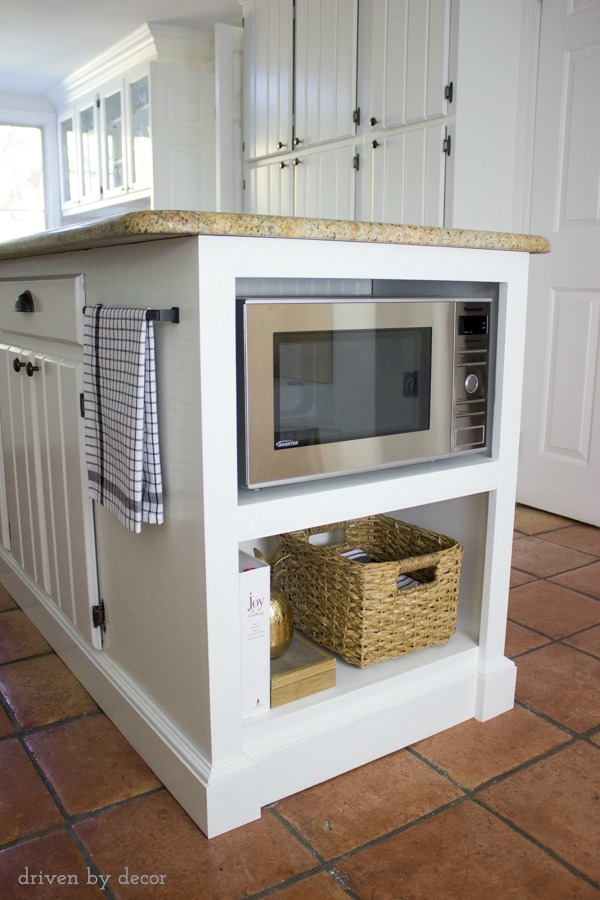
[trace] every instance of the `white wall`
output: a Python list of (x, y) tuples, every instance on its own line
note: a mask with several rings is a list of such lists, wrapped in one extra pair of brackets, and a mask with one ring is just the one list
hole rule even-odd
[(503, 231), (522, 230), (528, 212), (523, 207), (523, 193), (529, 194), (532, 135), (532, 95), (534, 91), (540, 0), (459, 0), (452, 68), (456, 102), (456, 120), (453, 130), (452, 154), (448, 162), (449, 186), (446, 209), (446, 224), (451, 227)]

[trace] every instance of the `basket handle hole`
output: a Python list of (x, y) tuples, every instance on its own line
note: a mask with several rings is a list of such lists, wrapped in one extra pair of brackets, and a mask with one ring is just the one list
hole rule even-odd
[(309, 543), (315, 546), (326, 546), (334, 544), (343, 543), (345, 540), (345, 533), (344, 529), (337, 529), (337, 530), (318, 533), (309, 536)]

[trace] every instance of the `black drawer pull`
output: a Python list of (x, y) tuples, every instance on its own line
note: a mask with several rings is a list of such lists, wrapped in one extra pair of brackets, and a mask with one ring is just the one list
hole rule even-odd
[(33, 298), (31, 292), (26, 289), (18, 296), (15, 302), (15, 311), (26, 312), (34, 312)]
[(39, 371), (39, 366), (35, 366), (30, 362), (28, 362), (26, 366), (26, 372), (29, 377), (33, 376), (34, 372)]

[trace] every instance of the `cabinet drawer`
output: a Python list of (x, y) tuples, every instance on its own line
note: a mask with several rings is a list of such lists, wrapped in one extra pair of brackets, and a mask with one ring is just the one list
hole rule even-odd
[[(62, 277), (0, 280), (0, 329), (13, 333), (81, 344), (83, 333), (83, 320), (82, 309), (85, 304), (84, 275), (75, 275)], [(33, 312), (23, 312), (15, 309), (17, 298), (26, 290), (30, 291), (33, 301)]]

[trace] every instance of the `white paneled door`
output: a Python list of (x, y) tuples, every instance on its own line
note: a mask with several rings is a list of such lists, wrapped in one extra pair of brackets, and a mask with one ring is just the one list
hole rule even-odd
[(83, 387), (81, 362), (0, 343), (0, 404), (11, 556), (88, 640), (97, 643), (100, 635), (92, 629), (91, 607), (97, 602), (97, 590), (91, 501), (87, 497), (80, 449), (82, 424), (78, 399)]
[(524, 397), (518, 494), (520, 502), (600, 526), (600, 102), (600, 0), (543, 0), (537, 109), (536, 114), (531, 230), (549, 236), (553, 247), (550, 256), (532, 257), (527, 335)]

